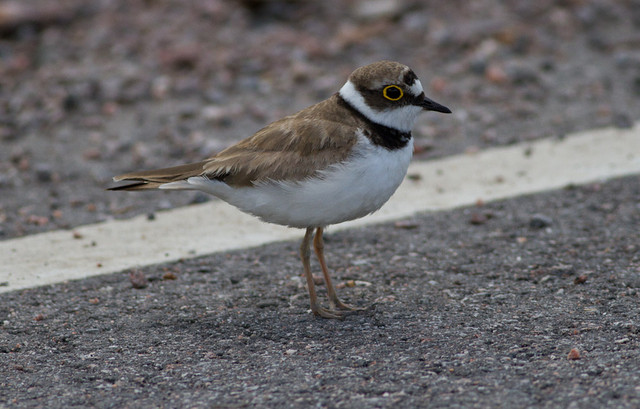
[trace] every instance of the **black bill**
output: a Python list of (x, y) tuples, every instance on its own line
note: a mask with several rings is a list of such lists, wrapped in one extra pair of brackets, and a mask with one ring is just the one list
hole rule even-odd
[(417, 105), (421, 106), (421, 107), (426, 110), (439, 112), (444, 113), (453, 113), (450, 109), (445, 106), (438, 103), (430, 99), (425, 96), (423, 100)]

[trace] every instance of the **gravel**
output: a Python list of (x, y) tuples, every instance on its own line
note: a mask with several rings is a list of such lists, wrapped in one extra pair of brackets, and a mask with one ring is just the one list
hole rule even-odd
[(178, 7), (171, 0), (96, 1), (24, 2), (0, 1), (0, 84), (0, 203), (1, 239), (133, 215), (193, 203), (195, 193), (165, 194), (156, 192), (143, 195), (105, 193), (113, 175), (136, 169), (162, 167), (201, 159), (255, 132), (268, 122), (326, 98), (338, 89), (355, 67), (380, 59), (395, 59), (414, 67), (431, 97), (453, 108), (454, 116), (423, 115), (415, 131), (419, 160), (551, 136), (561, 137), (570, 132), (604, 126), (629, 127), (640, 115), (640, 61), (637, 2), (592, 0), (576, 2), (479, 0), (472, 3), (404, 1), (339, 1), (307, 2), (279, 1), (195, 1)]

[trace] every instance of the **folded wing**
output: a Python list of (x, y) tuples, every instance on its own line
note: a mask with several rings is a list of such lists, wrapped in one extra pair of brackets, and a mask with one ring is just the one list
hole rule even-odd
[[(249, 138), (244, 140), (201, 162), (154, 170), (128, 173), (114, 177), (114, 181), (129, 181), (134, 183), (113, 188), (109, 190), (141, 190), (154, 189), (169, 183), (186, 181), (190, 178), (199, 176), (221, 181), (233, 187), (248, 186), (265, 181), (295, 181), (313, 177), (318, 171), (345, 160), (350, 155), (350, 149), (357, 141), (357, 126), (347, 126), (343, 123), (316, 117), (312, 112), (318, 106), (313, 106), (296, 114), (272, 123)], [(173, 183), (179, 188), (188, 188), (188, 184), (183, 185)]]

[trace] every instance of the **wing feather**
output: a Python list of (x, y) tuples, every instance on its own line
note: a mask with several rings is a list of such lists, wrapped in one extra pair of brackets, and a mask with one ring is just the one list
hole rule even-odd
[(357, 141), (356, 128), (348, 130), (342, 125), (327, 121), (307, 120), (302, 126), (298, 120), (293, 128), (285, 120), (260, 131), (252, 138), (231, 147), (208, 160), (205, 166), (205, 175), (213, 179), (219, 179), (232, 186), (246, 186), (263, 181), (300, 180), (310, 177), (320, 170), (345, 160), (348, 156), (351, 148)]

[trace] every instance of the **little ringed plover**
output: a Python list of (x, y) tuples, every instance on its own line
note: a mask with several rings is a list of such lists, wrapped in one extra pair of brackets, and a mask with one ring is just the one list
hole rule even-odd
[[(162, 169), (128, 173), (114, 177), (114, 182), (126, 181), (131, 183), (109, 189), (137, 191), (152, 189), (181, 190), (198, 190), (211, 194), (264, 221), (307, 230), (299, 250), (310, 297), (311, 309), (314, 314), (326, 318), (342, 318), (342, 310), (356, 310), (338, 298), (324, 259), (323, 229), (327, 226), (362, 217), (379, 209), (392, 195), (405, 177), (413, 151), (412, 128), (421, 111), (451, 112), (448, 108), (426, 97), (419, 79), (409, 67), (393, 61), (381, 61), (355, 69), (341, 89), (326, 100), (272, 123), (240, 142), (203, 161)], [(326, 284), (330, 308), (323, 308), (318, 301), (310, 266), (310, 249), (312, 241)]]

